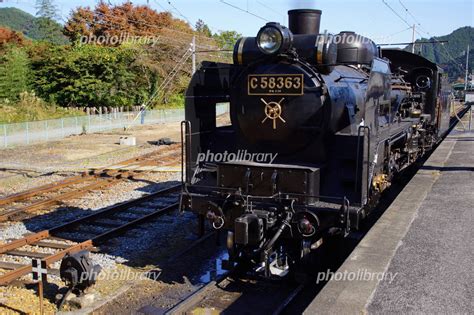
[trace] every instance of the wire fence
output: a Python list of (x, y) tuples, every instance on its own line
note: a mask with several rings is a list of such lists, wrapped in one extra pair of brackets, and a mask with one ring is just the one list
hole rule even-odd
[[(0, 125), (0, 148), (4, 148), (22, 145), (27, 145), (61, 139), (73, 135), (102, 132), (117, 129), (122, 129), (140, 125), (147, 125), (171, 122), (178, 122), (185, 119), (184, 108), (179, 109), (149, 110), (144, 112), (144, 115), (136, 112), (121, 112), (106, 114), (69, 117), (58, 119), (18, 123), (6, 124)], [(216, 114), (221, 115), (227, 113), (229, 109), (229, 103), (224, 103), (216, 105)]]

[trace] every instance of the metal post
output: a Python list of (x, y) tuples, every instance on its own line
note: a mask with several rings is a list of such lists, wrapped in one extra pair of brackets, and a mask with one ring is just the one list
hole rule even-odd
[(412, 53), (416, 52), (415, 51), (415, 34), (416, 28), (415, 30), (416, 25), (414, 23), (413, 25), (412, 40)]
[(29, 124), (30, 123), (26, 122), (26, 143), (28, 144), (30, 143), (29, 138)]
[(39, 299), (40, 314), (42, 315), (44, 314), (43, 299), (43, 284), (41, 278), (38, 283)]
[(197, 37), (193, 36), (192, 43), (192, 73), (193, 75), (196, 71), (196, 38)]
[(472, 119), (472, 110), (474, 105), (470, 105), (469, 116), (469, 131), (471, 131)]
[(3, 125), (4, 137), (4, 147), (6, 148), (8, 146), (7, 141), (7, 129), (6, 124)]
[(465, 91), (467, 91), (468, 87), (468, 77), (469, 71), (468, 73), (469, 67), (469, 53), (470, 47), (468, 44), (467, 48), (466, 59), (466, 64), (465, 81)]

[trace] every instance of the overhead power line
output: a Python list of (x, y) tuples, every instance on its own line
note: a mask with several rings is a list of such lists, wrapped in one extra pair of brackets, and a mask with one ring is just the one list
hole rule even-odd
[(388, 37), (392, 37), (399, 34), (407, 31), (412, 29), (411, 25), (410, 27), (407, 28), (403, 30), (396, 32), (392, 34), (388, 35)]
[(270, 6), (262, 2), (263, 1), (256, 0), (256, 2), (262, 6), (278, 15), (284, 19), (286, 18), (286, 16), (280, 12), (276, 10)]
[(249, 11), (249, 10), (241, 8), (233, 4), (227, 2), (223, 0), (220, 0), (220, 2), (234, 8), (238, 10), (246, 13), (260, 19), (264, 21), (268, 22), (270, 21), (265, 18)]
[[(181, 16), (186, 19), (186, 20), (192, 27), (196, 24), (192, 24), (192, 23), (188, 17), (183, 15), (177, 8), (170, 3), (169, 3), (172, 8)], [(162, 4), (157, 1), (159, 0), (152, 0), (164, 11), (170, 11), (169, 9), (165, 8)], [(215, 31), (216, 33), (221, 30), (220, 29), (216, 27), (214, 27), (206, 23), (206, 24), (210, 29)]]
[(405, 10), (407, 14), (409, 14), (418, 25), (422, 25), (421, 24), (408, 9), (403, 3), (401, 0), (399, 0), (399, 2), (401, 5)]
[(167, 9), (156, 0), (153, 0), (162, 10), (166, 12), (166, 11), (170, 11)]
[(400, 0), (398, 1), (405, 10), (408, 15), (410, 15), (413, 20), (418, 26), (422, 31), (430, 36), (431, 36), (429, 32), (424, 29), (419, 21), (409, 10), (404, 3)]
[[(395, 46), (406, 45), (410, 45), (413, 43), (409, 43), (405, 42), (406, 43), (389, 43), (377, 44), (380, 46)], [(423, 41), (419, 42), (416, 43), (420, 44), (428, 44), (441, 43), (445, 43), (448, 41), (442, 41), (438, 42), (432, 41)]]
[(182, 17), (190, 24), (191, 27), (194, 24), (192, 23), (191, 22), (188, 17), (187, 17), (170, 2), (172, 1), (168, 1), (168, 4)]
[(395, 14), (395, 15), (407, 25), (407, 26), (411, 27), (413, 26), (409, 24), (406, 19), (405, 19), (397, 12), (384, 0), (381, 1)]

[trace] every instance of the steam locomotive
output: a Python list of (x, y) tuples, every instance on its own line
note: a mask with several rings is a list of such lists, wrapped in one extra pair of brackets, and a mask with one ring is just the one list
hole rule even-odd
[[(319, 255), (321, 244), (334, 235), (344, 237), (357, 230), (368, 216), (381, 193), (388, 188), (396, 175), (432, 148), (449, 128), (448, 91), (441, 67), (420, 56), (401, 50), (381, 49), (371, 40), (352, 32), (344, 32), (334, 35), (320, 32), (321, 10), (290, 10), (288, 28), (278, 23), (266, 23), (255, 37), (240, 38), (236, 43), (233, 54), (233, 63), (204, 62), (194, 75), (186, 94), (185, 119), (182, 124), (183, 143), (183, 190), (181, 196), (181, 210), (196, 213), (202, 230), (207, 224), (215, 229), (226, 231), (230, 263), (246, 261), (267, 276), (282, 276), (310, 256)], [(216, 105), (220, 103), (230, 103), (231, 124), (221, 126), (216, 123)], [(260, 154), (272, 156), (272, 163), (235, 157), (249, 156), (254, 157)]]

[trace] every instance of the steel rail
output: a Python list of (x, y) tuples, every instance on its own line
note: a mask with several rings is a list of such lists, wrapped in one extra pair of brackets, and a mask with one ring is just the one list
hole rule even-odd
[(196, 291), (191, 293), (186, 297), (182, 301), (165, 312), (165, 315), (178, 315), (187, 314), (190, 310), (190, 309), (201, 301), (207, 296), (221, 283), (227, 279), (231, 273), (230, 271), (225, 273), (216, 279), (207, 283)]
[(272, 314), (275, 315), (283, 314), (288, 307), (300, 293), (305, 287), (305, 284), (303, 283), (298, 286), (290, 293), (286, 299), (282, 301), (282, 302)]
[(75, 190), (58, 195), (44, 200), (40, 200), (28, 205), (5, 211), (0, 213), (0, 222), (4, 222), (12, 219), (16, 215), (23, 213), (32, 213), (50, 206), (60, 205), (67, 200), (82, 196), (91, 191), (98, 189), (103, 189), (117, 184), (119, 179), (126, 178), (130, 178), (130, 172), (119, 173), (115, 174), (110, 177), (104, 177), (108, 173), (104, 171), (96, 177), (92, 176), (81, 182), (85, 182), (88, 180), (95, 180), (95, 182), (84, 187), (81, 187)]
[(38, 201), (26, 206), (17, 208), (0, 213), (0, 222), (4, 222), (12, 219), (12, 217), (21, 213), (31, 213), (45, 208), (46, 207), (56, 205), (60, 205), (63, 201), (86, 194), (89, 191), (108, 185), (112, 183), (111, 179), (110, 181), (102, 182), (102, 181), (91, 184), (78, 190), (62, 194), (58, 196), (43, 200)]
[[(236, 272), (236, 270), (232, 270), (227, 272), (216, 279), (209, 282), (197, 290), (191, 293), (180, 302), (165, 312), (166, 315), (178, 315), (191, 313), (193, 308), (197, 306), (208, 297), (215, 295), (216, 291), (226, 290), (220, 286)], [(278, 314), (282, 314), (295, 299), (303, 290), (306, 286), (306, 282), (298, 285), (287, 294), (285, 298), (281, 300), (281, 302), (276, 305), (272, 314), (276, 315)], [(225, 301), (221, 301), (218, 307), (222, 307), (228, 302), (230, 307), (233, 302), (232, 298)], [(267, 294), (272, 295), (271, 291)], [(264, 279), (259, 281), (265, 281)]]
[(54, 183), (48, 184), (29, 190), (22, 192), (16, 193), (0, 199), (0, 206), (18, 201), (24, 200), (28, 198), (33, 197), (40, 194), (57, 190), (67, 186), (81, 182), (88, 179), (88, 174), (84, 174), (65, 179)]

